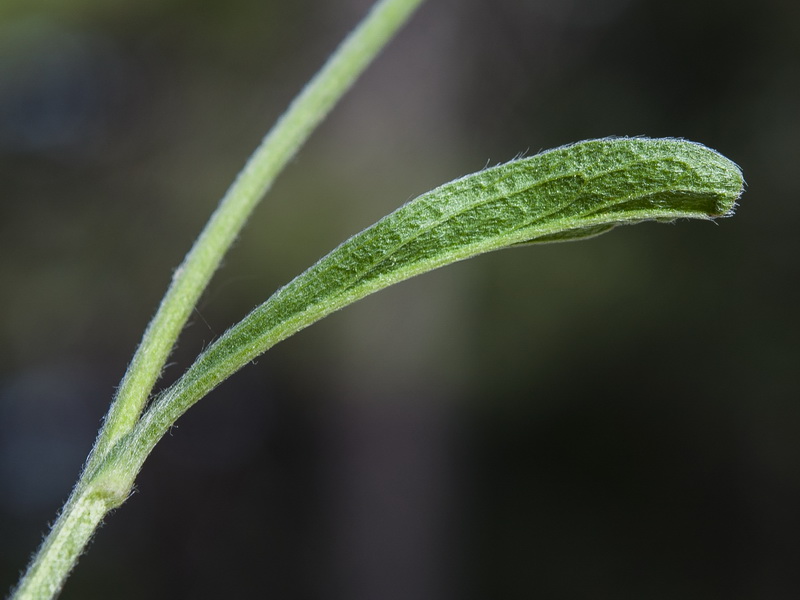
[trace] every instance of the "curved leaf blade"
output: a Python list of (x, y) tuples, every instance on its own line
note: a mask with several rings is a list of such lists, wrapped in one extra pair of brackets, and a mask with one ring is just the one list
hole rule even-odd
[(699, 144), (678, 139), (610, 138), (577, 143), (487, 169), (441, 186), (413, 200), (339, 246), (251, 312), (206, 350), (178, 382), (165, 391), (143, 418), (141, 428), (152, 431), (146, 438), (159, 437), (187, 408), (238, 369), (282, 339), (366, 295), (413, 276), (482, 253), (516, 245), (581, 239), (598, 235), (620, 225), (650, 220), (671, 221), (680, 218), (710, 219), (731, 215), (745, 186), (739, 167), (723, 156)]

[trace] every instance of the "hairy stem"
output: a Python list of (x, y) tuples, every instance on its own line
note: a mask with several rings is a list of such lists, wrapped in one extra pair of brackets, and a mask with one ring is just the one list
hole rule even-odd
[[(271, 186), (277, 176), (315, 129), (423, 0), (380, 0), (297, 97), (258, 147), (225, 195), (183, 262), (174, 273), (170, 286), (148, 327), (123, 379), (79, 480), (71, 496), (14, 593), (14, 599), (40, 600), (56, 596), (92, 534), (108, 510), (123, 503), (134, 480), (128, 471), (119, 477), (104, 467), (110, 450), (135, 427), (171, 351), (192, 310), (224, 256), (259, 201)], [(118, 480), (111, 495), (102, 481), (108, 478)]]
[(106, 514), (113, 507), (103, 495), (87, 489), (81, 494), (73, 497), (65, 506), (38, 552), (36, 560), (20, 583), (13, 597), (23, 599), (45, 599), (57, 596), (67, 576)]
[(138, 419), (176, 341), (196, 303), (222, 259), (257, 204), (270, 187), (280, 172), (308, 138), (312, 132), (423, 0), (383, 0), (376, 4), (361, 24), (342, 44), (293, 102), (252, 155), (227, 192), (183, 262), (174, 273), (173, 280), (156, 313), (149, 325), (125, 375), (99, 436), (88, 469), (92, 468), (121, 436), (130, 431)]

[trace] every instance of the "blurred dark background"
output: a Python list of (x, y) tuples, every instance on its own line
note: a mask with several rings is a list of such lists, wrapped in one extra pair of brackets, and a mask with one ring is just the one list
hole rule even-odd
[[(196, 353), (275, 289), (341, 241), (415, 195), (485, 165), (586, 138), (617, 135), (682, 136), (718, 149), (742, 166), (749, 187), (733, 220), (628, 227), (591, 241), (499, 252), (434, 272), (373, 296), (281, 344), (191, 410), (147, 462), (134, 497), (106, 521), (61, 598), (174, 599), (265, 597), (286, 599), (607, 598), (796, 598), (800, 592), (800, 352), (797, 142), (800, 137), (800, 4), (794, 1), (641, 0), (429, 0), (312, 139), (261, 206), (206, 293), (164, 377), (177, 378)], [(370, 0), (222, 1), (155, 0), (2, 0), (0, 15), (0, 588), (10, 588), (68, 493), (116, 385), (176, 265), (247, 156), (295, 93), (367, 9)]]

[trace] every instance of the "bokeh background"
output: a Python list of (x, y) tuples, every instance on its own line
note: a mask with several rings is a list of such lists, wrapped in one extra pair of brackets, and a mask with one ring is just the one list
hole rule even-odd
[[(197, 352), (283, 283), (341, 241), (419, 193), (470, 171), (580, 139), (613, 135), (677, 136), (706, 143), (742, 165), (749, 188), (734, 219), (623, 228), (592, 241), (501, 251), (434, 272), (375, 295), (282, 343), (193, 408), (154, 452), (138, 481), (137, 493), (103, 526), (61, 598), (172, 599), (263, 597), (293, 599), (600, 598), (796, 598), (800, 592), (800, 300), (798, 140), (800, 136), (800, 4), (791, 0), (732, 1), (710, 0), (429, 0), (315, 135), (254, 216), (199, 306), (165, 375), (165, 383), (178, 376)], [(175, 267), (239, 168), (282, 109), (369, 6), (369, 0), (225, 0), (3, 0), (0, 4), (0, 582), (9, 589), (70, 489), (125, 366)]]

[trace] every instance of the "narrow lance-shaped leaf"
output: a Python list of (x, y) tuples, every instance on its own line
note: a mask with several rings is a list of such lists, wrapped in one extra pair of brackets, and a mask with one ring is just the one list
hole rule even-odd
[(206, 350), (181, 379), (161, 396), (140, 423), (139, 437), (154, 442), (191, 405), (235, 371), (279, 341), (327, 315), (371, 293), (418, 274), (479, 254), (521, 244), (572, 240), (598, 235), (618, 225), (649, 220), (668, 221), (680, 218), (710, 219), (730, 215), (744, 187), (740, 169), (725, 157), (701, 145), (679, 139), (610, 138), (578, 143), (498, 166), (455, 180), (416, 198), (348, 240), (269, 298)]

